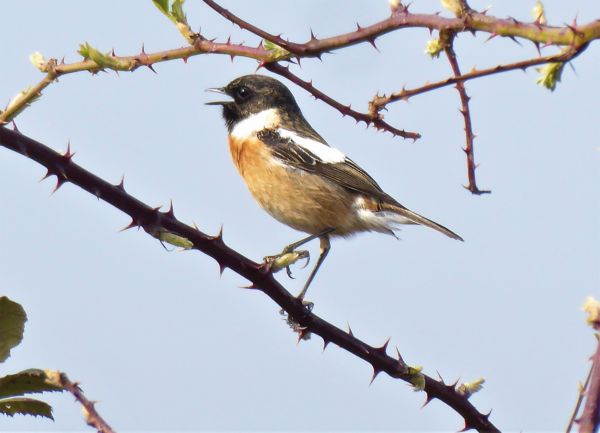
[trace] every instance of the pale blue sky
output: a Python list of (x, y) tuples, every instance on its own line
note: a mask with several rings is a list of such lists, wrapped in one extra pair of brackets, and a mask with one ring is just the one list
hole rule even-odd
[[(485, 388), (471, 399), (482, 412), (493, 410), (492, 421), (505, 431), (559, 431), (565, 427), (595, 342), (579, 308), (587, 295), (598, 294), (600, 237), (598, 110), (600, 62), (596, 43), (564, 72), (563, 82), (553, 94), (535, 84), (536, 71), (510, 73), (470, 82), (479, 186), (494, 192), (478, 198), (466, 192), (463, 125), (456, 90), (448, 88), (391, 106), (386, 117), (392, 124), (424, 134), (416, 144), (366, 129), (290, 85), (306, 117), (323, 137), (362, 165), (399, 202), (457, 231), (466, 241), (457, 243), (423, 227), (406, 227), (400, 241), (376, 233), (337, 241), (309, 293), (318, 314), (342, 328), (349, 322), (355, 334), (371, 344), (382, 344), (389, 336), (406, 361), (449, 380), (486, 378)], [(245, 280), (227, 270), (220, 279), (215, 261), (197, 252), (167, 252), (144, 232), (118, 231), (130, 221), (127, 216), (68, 183), (51, 197), (53, 181), (38, 182), (46, 170), (3, 147), (0, 151), (0, 292), (23, 304), (29, 315), (24, 342), (1, 368), (3, 374), (31, 367), (60, 369), (77, 381), (117, 431), (299, 431), (456, 431), (463, 426), (458, 416), (438, 401), (420, 410), (425, 396), (382, 374), (370, 387), (371, 367), (333, 345), (323, 352), (320, 337), (300, 344), (278, 315), (278, 307), (260, 293), (240, 290)], [(225, 129), (217, 109), (203, 105), (213, 97), (203, 91), (255, 70), (254, 61), (223, 56), (203, 56), (154, 66), (159, 75), (145, 69), (131, 73), (66, 76), (45, 91), (43, 98), (18, 118), (20, 131), (61, 151), (69, 139), (78, 164), (114, 183), (125, 173), (127, 190), (153, 207), (173, 200), (177, 217), (215, 234), (223, 223), (226, 243), (256, 260), (303, 236), (268, 217), (253, 201), (229, 160)], [(114, 48), (118, 54), (136, 54), (143, 42), (148, 52), (186, 45), (174, 26), (147, 1), (24, 1), (7, 3), (0, 18), (3, 71), (0, 86), (1, 104), (42, 76), (27, 60), (34, 50), (71, 62), (78, 60), (77, 46), (85, 41), (102, 50)], [(428, 31), (407, 29), (378, 39), (379, 54), (366, 43), (316, 60), (304, 60), (298, 74), (345, 103), (362, 110), (373, 95), (444, 78), (451, 72), (444, 58), (432, 61), (423, 53)], [(297, 41), (307, 40), (310, 28), (322, 38), (385, 18), (388, 2), (382, 1), (221, 2), (244, 18)], [(537, 55), (533, 45), (464, 34), (457, 39), (456, 49), (464, 71)], [(45, 397), (54, 405), (56, 422), (28, 418), (0, 419), (0, 430), (69, 431), (85, 429), (78, 406), (69, 395)], [(206, 36), (258, 44), (258, 39), (227, 22), (197, 0), (186, 3), (189, 21)], [(600, 18), (600, 6), (594, 2), (545, 1), (551, 24)], [(493, 1), (491, 14), (529, 20), (532, 1)], [(292, 292), (298, 292), (308, 271), (297, 270), (297, 280), (278, 277)], [(437, 1), (416, 0), (412, 9), (425, 12), (441, 10)], [(490, 2), (473, 1), (474, 8), (484, 9)]]

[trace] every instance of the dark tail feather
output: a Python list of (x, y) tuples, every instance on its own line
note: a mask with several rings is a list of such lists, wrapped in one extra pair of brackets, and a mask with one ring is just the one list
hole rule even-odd
[(406, 218), (415, 223), (429, 227), (439, 232), (444, 234), (449, 237), (457, 240), (464, 241), (462, 237), (445, 227), (414, 212), (400, 205), (391, 204), (385, 203), (383, 206), (385, 210), (393, 211), (401, 216)]

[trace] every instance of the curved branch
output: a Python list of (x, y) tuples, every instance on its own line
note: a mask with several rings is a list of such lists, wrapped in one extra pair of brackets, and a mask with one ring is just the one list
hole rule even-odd
[(376, 129), (389, 132), (396, 136), (400, 136), (404, 138), (416, 140), (420, 138), (420, 134), (403, 130), (396, 128), (384, 121), (381, 115), (377, 112), (373, 114), (369, 113), (363, 113), (353, 110), (350, 105), (346, 106), (335, 100), (323, 92), (313, 86), (312, 82), (303, 80), (291, 72), (288, 67), (284, 67), (277, 63), (268, 63), (263, 66), (268, 70), (286, 78), (310, 93), (316, 98), (335, 108), (344, 116), (348, 115), (358, 122), (365, 122), (368, 126), (373, 125)]
[(513, 18), (501, 19), (470, 9), (459, 17), (450, 18), (441, 16), (437, 13), (427, 14), (414, 14), (409, 12), (407, 6), (397, 8), (388, 18), (365, 27), (358, 26), (356, 31), (321, 39), (316, 39), (313, 34), (308, 42), (302, 43), (290, 42), (263, 30), (238, 17), (212, 0), (202, 0), (209, 6), (230, 21), (258, 36), (274, 43), (284, 48), (298, 57), (319, 57), (324, 53), (361, 43), (367, 42), (373, 44), (376, 38), (391, 32), (405, 28), (424, 28), (429, 30), (448, 31), (456, 33), (481, 31), (496, 36), (525, 39), (537, 43), (578, 47), (596, 39), (600, 39), (600, 21), (596, 20), (580, 26), (575, 23), (561, 27), (541, 24), (538, 20), (530, 23), (519, 21)]
[[(229, 247), (224, 242), (221, 233), (216, 236), (210, 236), (177, 220), (173, 213), (172, 206), (166, 213), (152, 208), (126, 193), (122, 183), (113, 185), (84, 169), (72, 161), (73, 154), (69, 150), (62, 155), (42, 144), (15, 131), (0, 126), (0, 145), (23, 155), (41, 164), (48, 169), (48, 176), (53, 175), (57, 176), (57, 188), (67, 181), (76, 185), (127, 214), (133, 219), (129, 227), (140, 226), (151, 235), (165, 230), (187, 240), (191, 247), (215, 259), (221, 269), (229, 268), (252, 282), (252, 288), (262, 291), (288, 313), (289, 317), (303, 328), (302, 335), (309, 331), (321, 336), (326, 344), (333, 343), (371, 364), (375, 373), (384, 372), (393, 377), (413, 384), (416, 375), (413, 369), (406, 365), (400, 356), (393, 358), (386, 353), (387, 343), (380, 347), (371, 346), (358, 339), (350, 332), (343, 331), (306, 309), (302, 302), (289, 293), (264, 266), (249, 259)], [(463, 417), (466, 429), (476, 429), (481, 432), (500, 432), (489, 420), (489, 414), (482, 414), (472, 405), (466, 396), (458, 392), (454, 385), (448, 385), (441, 381), (422, 374), (423, 389), (427, 396), (427, 401), (437, 398), (452, 408)]]

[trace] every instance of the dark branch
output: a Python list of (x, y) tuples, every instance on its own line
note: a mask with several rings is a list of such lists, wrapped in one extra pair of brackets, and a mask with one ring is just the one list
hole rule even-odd
[(387, 104), (398, 101), (407, 100), (412, 97), (455, 84), (491, 75), (516, 70), (525, 70), (531, 67), (549, 63), (557, 63), (570, 61), (576, 57), (585, 49), (581, 47), (577, 49), (571, 49), (559, 54), (540, 57), (492, 67), (480, 70), (474, 70), (468, 73), (424, 85), (414, 89), (406, 89), (383, 96), (376, 96), (372, 99), (370, 104), (373, 110), (378, 112), (386, 108)]
[[(460, 96), (461, 102), (461, 109), (460, 111), (464, 118), (466, 142), (465, 148), (463, 149), (467, 157), (468, 184), (466, 187), (471, 193), (479, 195), (489, 193), (489, 190), (480, 190), (477, 186), (475, 172), (477, 166), (475, 162), (474, 153), (474, 136), (472, 126), (472, 120), (469, 107), (469, 97), (466, 92), (465, 86), (462, 80), (456, 81), (456, 88)], [(445, 43), (444, 50), (450, 64), (455, 77), (460, 77), (461, 75), (459, 64), (453, 47), (454, 35), (450, 35)]]
[[(150, 207), (126, 193), (122, 184), (113, 185), (84, 169), (73, 162), (71, 153), (62, 155), (42, 144), (15, 131), (0, 126), (0, 144), (37, 162), (47, 168), (49, 175), (56, 175), (59, 185), (68, 182), (78, 186), (126, 213), (132, 218), (131, 227), (140, 226), (146, 231), (154, 234), (165, 230), (188, 240), (198, 250), (208, 255), (217, 261), (221, 269), (227, 267), (252, 282), (252, 287), (263, 292), (287, 312), (292, 319), (307, 331), (321, 336), (325, 343), (333, 343), (371, 364), (375, 372), (385, 372), (392, 377), (412, 383), (414, 375), (400, 357), (397, 359), (387, 355), (385, 345), (379, 348), (368, 345), (351, 334), (336, 327), (306, 309), (302, 303), (281, 286), (263, 266), (245, 257), (225, 244), (221, 235), (210, 236), (177, 220), (170, 211), (164, 212)], [(464, 395), (457, 392), (455, 386), (445, 384), (424, 374), (424, 389), (428, 401), (437, 398), (452, 408), (463, 417), (466, 429), (476, 429), (481, 432), (500, 432), (489, 420), (489, 416), (479, 412)]]
[(310, 93), (316, 98), (335, 108), (344, 116), (348, 115), (358, 122), (364, 122), (368, 125), (373, 125), (376, 129), (386, 131), (401, 137), (416, 140), (422, 136), (417, 133), (398, 129), (384, 121), (379, 113), (372, 114), (358, 112), (354, 110), (349, 106), (344, 105), (324, 93), (313, 86), (312, 82), (305, 81), (292, 73), (288, 68), (276, 63), (268, 63), (263, 66), (270, 71), (286, 78)]

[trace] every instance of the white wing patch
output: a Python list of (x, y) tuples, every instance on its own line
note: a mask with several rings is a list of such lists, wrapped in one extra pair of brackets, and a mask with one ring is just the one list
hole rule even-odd
[(276, 132), (282, 137), (292, 140), (297, 145), (302, 147), (320, 159), (324, 163), (331, 163), (329, 164), (342, 163), (345, 161), (345, 155), (339, 150), (331, 147), (318, 141), (309, 138), (303, 137), (290, 130), (279, 128)]
[(231, 132), (232, 136), (239, 139), (243, 139), (251, 136), (264, 129), (272, 129), (279, 123), (280, 119), (276, 109), (268, 109), (252, 115), (237, 123)]

